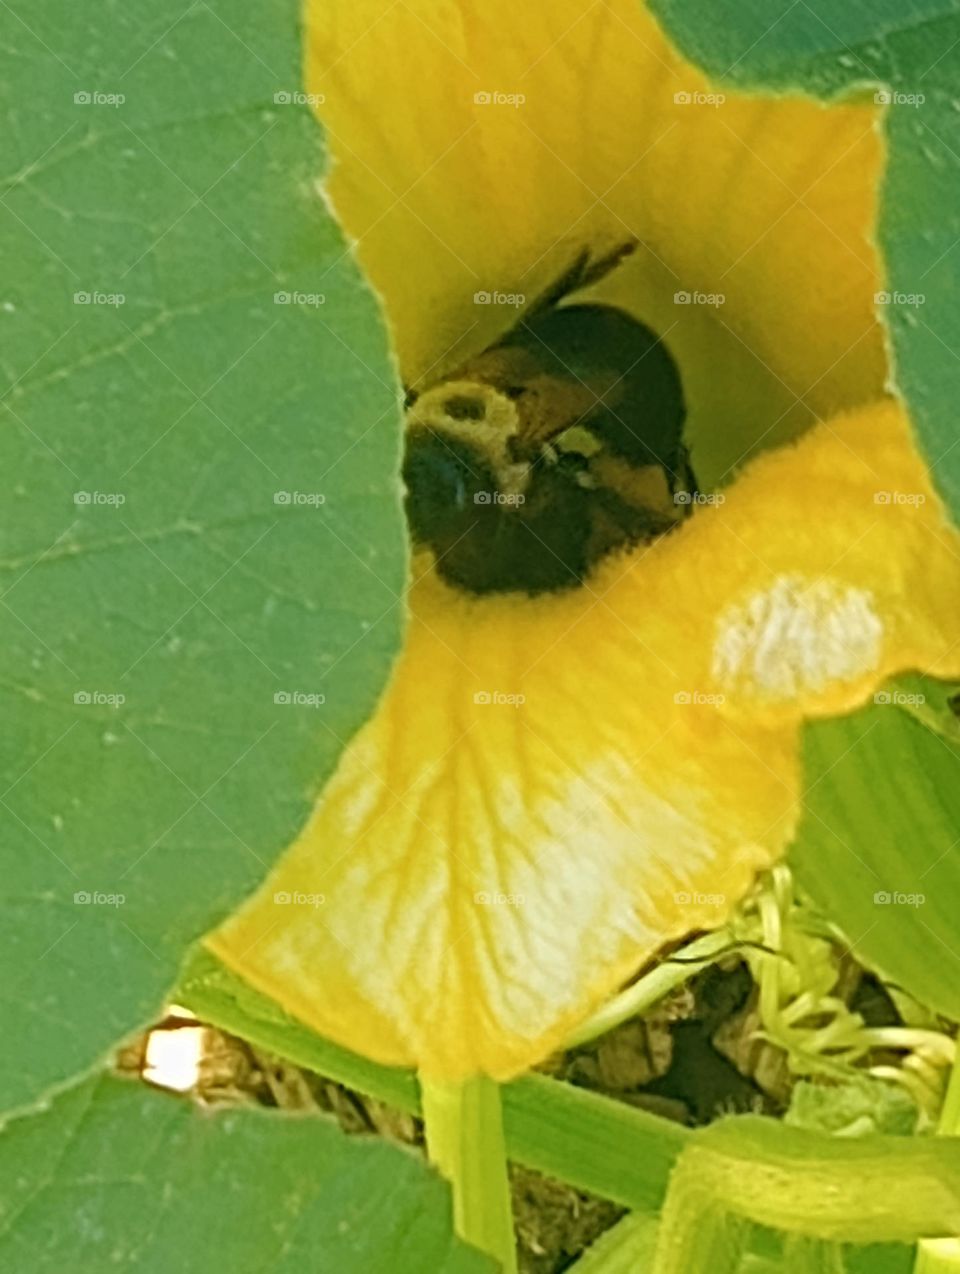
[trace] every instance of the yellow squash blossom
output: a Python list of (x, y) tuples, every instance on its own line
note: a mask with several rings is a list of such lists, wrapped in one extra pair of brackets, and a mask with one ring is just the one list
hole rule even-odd
[[(886, 394), (887, 363), (872, 300), (882, 278), (871, 236), (883, 153), (875, 105), (724, 96), (679, 56), (636, 2), (521, 4), (504, 0), (325, 0), (310, 11), (308, 72), (336, 157), (329, 190), (392, 323), (405, 382), (427, 385), (497, 338), (517, 313), (483, 299), (495, 293), (533, 297), (580, 252), (636, 239), (640, 248), (595, 290), (661, 332), (683, 375), (695, 468), (725, 496), (658, 541), (607, 557), (580, 588), (558, 593), (470, 596), (441, 580), (426, 554), (415, 559), (407, 642), (377, 714), (349, 746), (310, 823), (257, 894), (209, 940), (224, 961), (320, 1033), (384, 1062), (417, 1066), (427, 1078), (508, 1077), (539, 1061), (668, 940), (718, 922), (791, 841), (802, 800), (799, 739), (803, 719), (853, 710), (898, 669), (960, 674), (960, 546), (915, 449), (902, 408)], [(286, 905), (295, 894), (323, 895), (319, 907)]]

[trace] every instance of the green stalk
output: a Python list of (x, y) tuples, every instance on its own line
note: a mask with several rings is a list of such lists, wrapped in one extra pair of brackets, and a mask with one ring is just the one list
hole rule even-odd
[(438, 1083), (420, 1079), (428, 1158), (450, 1182), (453, 1194), (455, 1228), (460, 1237), (498, 1261), (503, 1274), (517, 1274), (516, 1255), (499, 1085), (487, 1077), (479, 1076), (461, 1083)]
[(725, 1199), (714, 1192), (702, 1176), (696, 1153), (689, 1155), (685, 1152), (680, 1158), (673, 1175), (665, 1206), (661, 1214), (654, 1260), (651, 1268), (654, 1274), (690, 1274), (694, 1271), (708, 1271), (712, 1274), (736, 1274), (745, 1255), (750, 1226), (745, 1217), (729, 1208)]
[[(683, 1274), (686, 1270), (736, 1268), (734, 1262), (745, 1241), (747, 1223), (808, 1240), (820, 1240), (820, 1255), (832, 1257), (825, 1244), (913, 1243), (919, 1234), (948, 1239), (960, 1222), (960, 1144), (935, 1144), (936, 1139), (871, 1135), (860, 1138), (827, 1137), (754, 1115), (721, 1120), (697, 1132), (677, 1160), (663, 1211), (653, 1274)], [(717, 1254), (713, 1265), (695, 1264), (714, 1244)], [(706, 1234), (697, 1232), (706, 1220)]]
[(563, 1046), (566, 1050), (584, 1044), (630, 1019), (649, 1010), (670, 992), (695, 976), (721, 955), (730, 951), (732, 940), (729, 930), (723, 929), (706, 934), (675, 953), (683, 959), (667, 959), (604, 1005), (565, 1040)]
[(571, 1267), (571, 1274), (635, 1274), (652, 1268), (658, 1235), (658, 1216), (644, 1212), (631, 1212), (603, 1233)]
[[(957, 1274), (960, 1269), (960, 1237), (952, 1237), (920, 1241), (914, 1269), (915, 1274)], [(960, 1050), (958, 1050), (953, 1065), (943, 1106), (937, 1128), (937, 1135), (960, 1136)]]

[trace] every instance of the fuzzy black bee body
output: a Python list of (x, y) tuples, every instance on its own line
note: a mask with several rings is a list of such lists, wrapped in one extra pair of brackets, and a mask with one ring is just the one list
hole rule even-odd
[(405, 472), (407, 516), (414, 540), (433, 549), (438, 571), (446, 580), (470, 592), (517, 591), (535, 594), (582, 584), (596, 562), (615, 549), (663, 535), (689, 512), (690, 502), (677, 502), (677, 494), (693, 487), (683, 437), (685, 410), (681, 381), (674, 362), (654, 332), (619, 308), (599, 304), (557, 305), (570, 292), (594, 282), (621, 260), (623, 250), (591, 267), (582, 257), (502, 340), (465, 364), (452, 378), (409, 399)]

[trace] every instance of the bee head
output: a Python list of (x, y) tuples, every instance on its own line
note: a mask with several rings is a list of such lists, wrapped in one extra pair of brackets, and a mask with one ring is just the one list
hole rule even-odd
[(403, 474), (407, 490), (406, 513), (414, 540), (433, 549), (439, 571), (448, 581), (475, 593), (509, 590), (537, 592), (575, 584), (584, 565), (584, 547), (588, 526), (587, 493), (556, 458), (548, 462), (518, 458), (517, 437), (521, 424), (515, 399), (508, 392), (479, 381), (452, 381), (427, 391), (410, 403)]
[(512, 447), (519, 428), (517, 409), (511, 398), (488, 384), (467, 380), (450, 382), (423, 392), (408, 408), (404, 478), (407, 489), (407, 511), (415, 538), (435, 541), (440, 519), (452, 529), (463, 519), (472, 525), (484, 505), (496, 504), (497, 497), (522, 495), (529, 476), (529, 465), (513, 459)]

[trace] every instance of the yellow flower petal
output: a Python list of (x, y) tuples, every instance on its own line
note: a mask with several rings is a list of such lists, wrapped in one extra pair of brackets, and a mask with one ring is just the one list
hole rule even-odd
[(960, 675), (960, 537), (948, 525), (896, 405), (883, 402), (819, 426), (795, 446), (755, 461), (719, 503), (647, 549), (607, 561), (587, 588), (530, 599), (465, 597), (427, 572), (413, 589), (409, 639), (379, 712), (348, 748), (310, 824), (255, 896), (209, 940), (222, 960), (317, 1031), (382, 1062), (417, 1065), (428, 1077), (454, 1079), (479, 1071), (504, 1079), (537, 1062), (666, 940), (721, 921), (758, 871), (780, 855), (797, 820), (799, 796), (798, 743), (801, 715), (850, 709), (891, 672), (913, 666)]
[[(449, 370), (514, 321), (515, 309), (472, 303), (477, 292), (537, 294), (575, 254), (575, 246), (640, 240), (638, 253), (603, 286), (603, 297), (631, 309), (663, 336), (683, 370), (696, 468), (701, 480), (713, 485), (756, 444), (793, 436), (813, 419), (880, 397), (886, 376), (883, 342), (873, 311), (873, 293), (881, 286), (872, 233), (882, 153), (875, 104), (824, 105), (801, 97), (757, 98), (731, 92), (717, 105), (715, 88), (673, 49), (638, 0), (615, 0), (591, 6), (572, 0), (548, 3), (358, 0), (313, 0), (309, 12), (308, 87), (326, 98), (321, 110), (335, 161), (330, 193), (346, 227), (358, 239), (360, 259), (385, 299), (408, 383)], [(676, 293), (725, 297), (724, 304), (675, 304)]]

